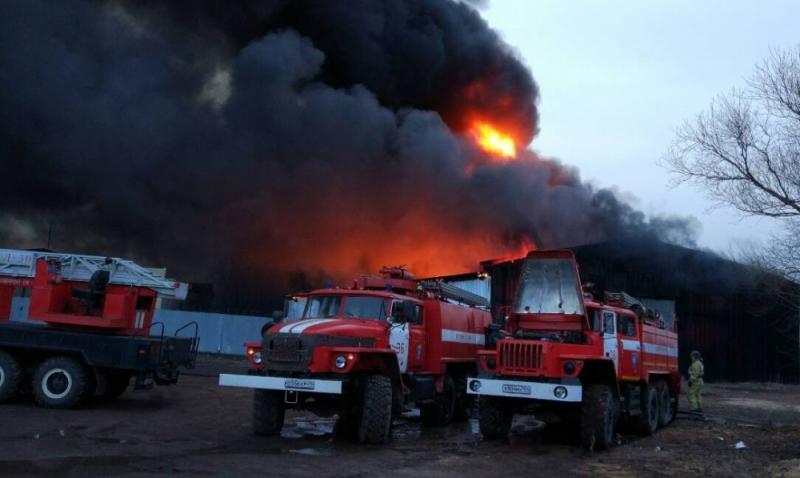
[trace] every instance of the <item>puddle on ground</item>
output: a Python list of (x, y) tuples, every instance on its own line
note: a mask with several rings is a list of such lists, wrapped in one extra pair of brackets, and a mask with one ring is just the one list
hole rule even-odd
[(317, 437), (332, 435), (336, 417), (326, 418), (302, 417), (298, 417), (287, 420), (280, 435), (284, 438), (294, 439), (312, 436)]
[(412, 419), (421, 417), (421, 413), (419, 408), (414, 408), (405, 411), (402, 413), (402, 417)]
[[(404, 412), (400, 418), (393, 420), (392, 425), (390, 447), (401, 453), (424, 453), (464, 455), (470, 455), (483, 445), (480, 435), (472, 432), (470, 421), (459, 422), (443, 427), (422, 427), (418, 408)], [(284, 453), (307, 455), (332, 456), (350, 449), (351, 442), (346, 438), (337, 438), (333, 432), (338, 417), (320, 418), (310, 415), (288, 417), (280, 436), (285, 439), (296, 440), (295, 444), (298, 448), (284, 448)], [(512, 426), (512, 432), (508, 444), (518, 448), (529, 449), (531, 444), (538, 444), (545, 424), (530, 416), (515, 416)]]
[(300, 449), (289, 449), (287, 453), (294, 454), (313, 456), (334, 456), (334, 452), (330, 449), (310, 448), (302, 448)]

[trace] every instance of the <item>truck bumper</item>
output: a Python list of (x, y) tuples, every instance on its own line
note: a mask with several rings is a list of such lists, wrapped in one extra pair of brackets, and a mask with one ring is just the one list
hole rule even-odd
[(539, 400), (570, 403), (581, 402), (582, 398), (582, 386), (578, 384), (567, 384), (527, 381), (520, 381), (497, 379), (469, 378), (467, 384), (467, 394)]
[(270, 377), (254, 375), (224, 374), (219, 375), (219, 385), (223, 386), (247, 388), (299, 392), (334, 394), (342, 394), (342, 381), (336, 380), (326, 380), (283, 377)]

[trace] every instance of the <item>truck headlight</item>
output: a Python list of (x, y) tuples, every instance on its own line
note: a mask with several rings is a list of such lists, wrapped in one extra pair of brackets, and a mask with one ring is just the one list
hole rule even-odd
[(335, 358), (335, 367), (338, 369), (342, 369), (346, 367), (348, 362), (347, 357), (343, 355), (340, 355)]
[(262, 357), (262, 355), (260, 351), (257, 351), (253, 353), (252, 358), (253, 363), (257, 364), (261, 364), (263, 360)]
[(564, 399), (568, 396), (568, 391), (566, 387), (562, 386), (556, 386), (553, 392), (554, 396), (558, 399)]

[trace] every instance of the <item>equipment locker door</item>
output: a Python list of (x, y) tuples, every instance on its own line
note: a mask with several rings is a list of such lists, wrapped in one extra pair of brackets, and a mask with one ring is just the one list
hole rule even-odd
[(616, 326), (616, 316), (615, 312), (605, 311), (603, 313), (603, 333), (604, 355), (613, 361), (616, 371), (619, 371), (619, 347)]
[(427, 348), (426, 337), (427, 337), (424, 326), (424, 315), (422, 306), (416, 305), (414, 309), (415, 313), (413, 318), (410, 322), (410, 335), (409, 358), (409, 370), (418, 371), (424, 369)]

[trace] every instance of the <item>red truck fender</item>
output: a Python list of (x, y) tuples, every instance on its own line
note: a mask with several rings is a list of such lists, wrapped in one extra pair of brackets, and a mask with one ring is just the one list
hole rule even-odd
[(395, 393), (405, 394), (409, 391), (403, 382), (396, 353), (391, 350), (377, 349), (351, 348), (336, 348), (332, 349), (332, 355), (338, 352), (350, 354), (354, 355), (354, 361), (352, 365), (347, 368), (342, 370), (344, 373), (361, 370), (374, 371), (383, 371), (391, 380)]

